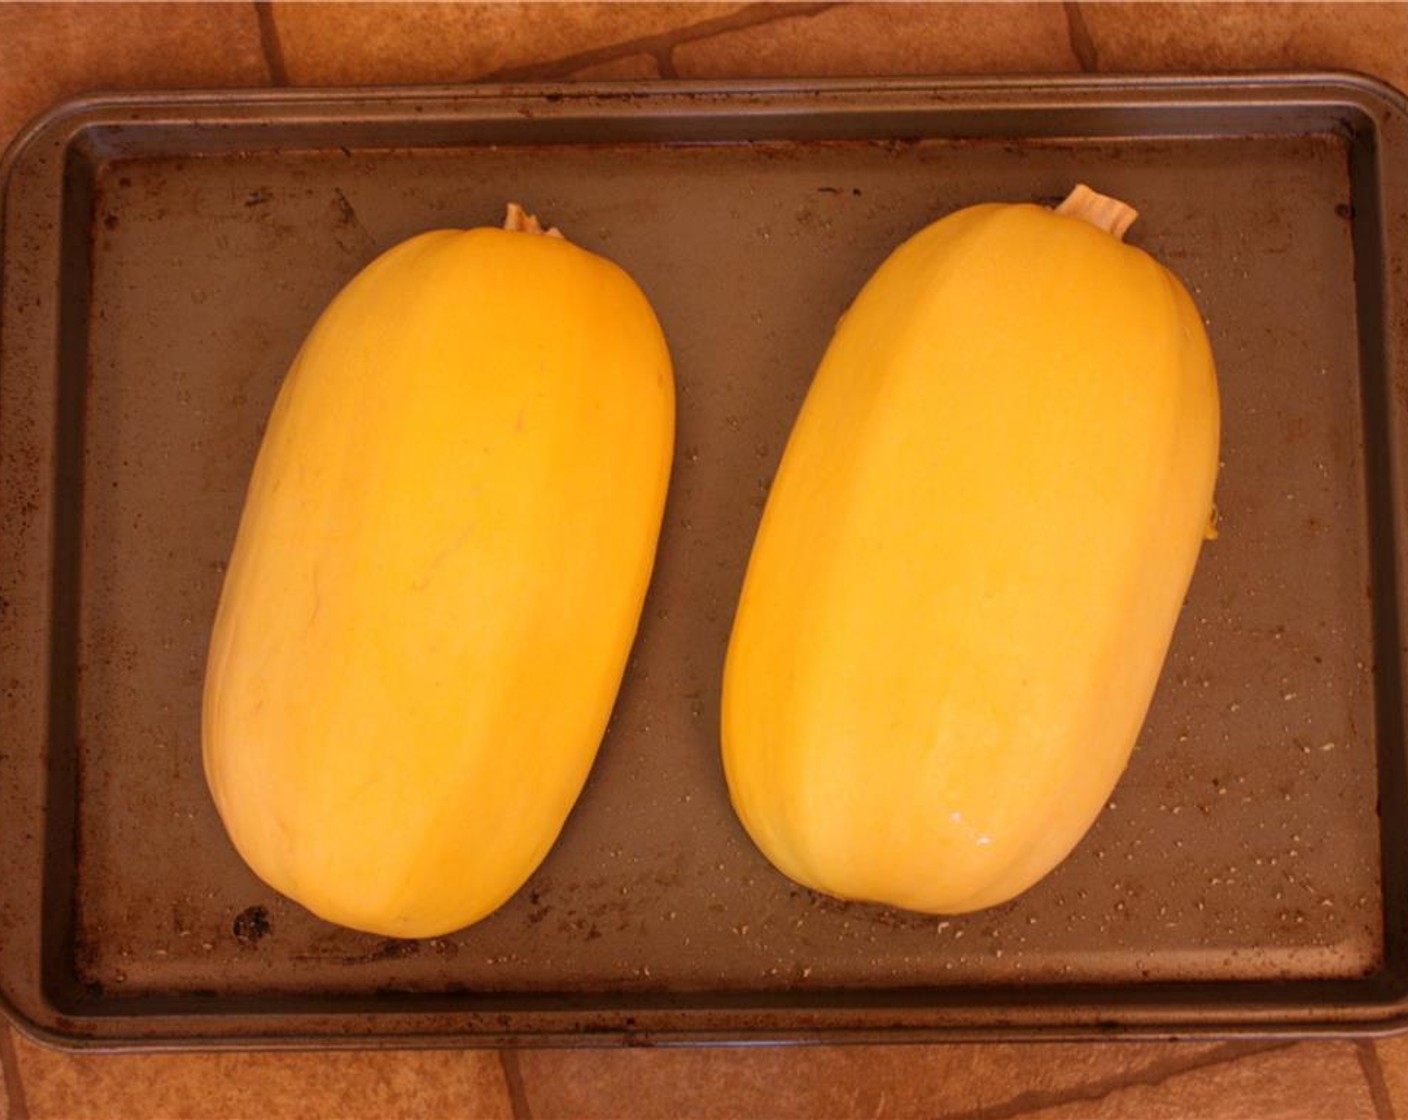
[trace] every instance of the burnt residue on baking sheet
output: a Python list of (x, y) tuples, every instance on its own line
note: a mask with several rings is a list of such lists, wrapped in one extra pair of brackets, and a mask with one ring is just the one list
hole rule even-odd
[[(414, 1016), (488, 1036), (564, 1028), (643, 1034), (695, 1028), (804, 1032), (860, 1023), (908, 1030), (984, 1013), (995, 1031), (1027, 1014), (1064, 1029), (1098, 1030), (1101, 1017), (1133, 1030), (1192, 1005), (1209, 1024), (1225, 998), (1282, 1010), (1335, 998), (1342, 1012), (1402, 964), (1383, 923), (1404, 887), (1385, 840), (1400, 838), (1404, 791), (1383, 715), (1397, 688), (1382, 666), (1386, 572), (1383, 501), (1366, 482), (1390, 434), (1371, 428), (1373, 323), (1357, 300), (1381, 260), (1361, 218), (1367, 201), (1353, 146), (1308, 109), (1301, 131), (1150, 137), (942, 138), (916, 109), (902, 129), (847, 116), (847, 136), (790, 140), (775, 130), (726, 144), (658, 120), (648, 142), (630, 146), (591, 130), (547, 145), (521, 121), (511, 143), (417, 146), (418, 126), (402, 121), (399, 147), (377, 146), (385, 130), (269, 133), (278, 143), (192, 157), (191, 134), (175, 123), (131, 153), (110, 140), (81, 201), (83, 244), (69, 246), (86, 277), (63, 367), (74, 370), (60, 481), (69, 512), (61, 666), (49, 779), (70, 797), (51, 801), (45, 943), (51, 988), (71, 1009), (127, 1008), (105, 1031), (143, 1033), (142, 1016), (200, 1005), (205, 1038), (221, 1029), (295, 1036), (315, 1015), (324, 1033), (415, 1034)], [(1130, 237), (1181, 275), (1206, 315), (1221, 373), (1225, 423), (1219, 538), (1206, 546), (1134, 761), (1093, 830), (1065, 864), (1017, 901), (976, 915), (928, 916), (828, 898), (789, 882), (762, 859), (732, 815), (717, 754), (722, 659), (749, 549), (787, 435), (836, 320), (890, 248), (935, 217), (972, 201), (1058, 199), (1077, 179), (1133, 201), (1142, 214)], [(474, 927), (418, 942), (331, 927), (255, 879), (228, 842), (205, 787), (200, 760), (200, 693), (211, 620), (261, 429), (285, 369), (326, 300), (377, 252), (424, 228), (497, 223), (512, 197), (634, 274), (656, 307), (675, 357), (679, 405), (675, 465), (654, 579), (609, 732), (581, 799), (545, 864), (503, 909)]]
[(257, 905), (248, 907), (240, 912), (235, 918), (232, 924), (232, 933), (236, 940), (242, 944), (251, 947), (255, 946), (272, 932), (267, 907)]

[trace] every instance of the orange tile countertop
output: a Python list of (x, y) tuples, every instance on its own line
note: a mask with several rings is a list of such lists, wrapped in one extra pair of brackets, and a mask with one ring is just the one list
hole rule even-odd
[[(1119, 3), (909, 4), (343, 4), (243, 3), (0, 4), (0, 144), (36, 113), (68, 96), (96, 89), (292, 86), (553, 79), (1201, 71), (1331, 68), (1363, 71), (1408, 90), (1408, 4), (1133, 4)], [(898, 1116), (966, 1118), (1059, 1117), (1408, 1117), (1408, 1037), (1376, 1041), (943, 1045), (604, 1051), (253, 1053), (131, 1056), (67, 1055), (41, 1048), (0, 1023), (0, 1120), (96, 1117), (449, 1117)]]

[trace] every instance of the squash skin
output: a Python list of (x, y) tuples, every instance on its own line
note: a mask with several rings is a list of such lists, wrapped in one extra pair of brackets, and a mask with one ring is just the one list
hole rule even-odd
[(674, 385), (667, 346), (647, 298), (621, 268), (557, 237), (490, 229), (432, 231), (403, 242), (373, 261), (338, 294), (311, 331), (280, 389), (256, 462), (212, 633), (203, 706), (203, 756), (208, 785), (234, 846), (259, 877), (326, 920), (389, 937), (431, 937), (471, 924), (498, 908), (522, 885), (553, 845), (592, 765), (619, 688), (652, 570), (673, 453)]
[(1212, 355), (1198, 312), (1181, 283), (1147, 255), (1081, 220), (1029, 205), (986, 204), (959, 211), (927, 227), (896, 250), (870, 279), (839, 324), (796, 422), (767, 502), (741, 593), (725, 667), (722, 713), (723, 763), (733, 806), (759, 849), (790, 879), (828, 894), (938, 914), (978, 910), (1012, 900), (1062, 861), (1090, 828), (1124, 769), (1148, 708), (1211, 515), (1221, 416)]

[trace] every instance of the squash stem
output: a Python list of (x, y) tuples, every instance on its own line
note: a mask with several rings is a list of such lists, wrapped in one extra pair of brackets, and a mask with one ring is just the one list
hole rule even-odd
[(1083, 184), (1078, 184), (1056, 208), (1056, 213), (1079, 218), (1121, 239), (1139, 216), (1136, 210), (1120, 200), (1100, 194)]
[(545, 230), (537, 217), (526, 212), (520, 204), (510, 201), (507, 205), (503, 229), (507, 231), (542, 235), (563, 239), (563, 235), (555, 226)]

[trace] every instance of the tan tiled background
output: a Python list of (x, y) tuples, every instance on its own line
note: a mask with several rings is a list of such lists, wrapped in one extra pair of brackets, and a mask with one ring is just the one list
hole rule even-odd
[[(337, 4), (239, 3), (0, 4), (0, 143), (46, 107), (67, 96), (96, 89), (440, 82), (527, 79), (1099, 72), (1344, 68), (1365, 71), (1408, 89), (1408, 4), (844, 4)], [(1408, 1118), (1408, 1038), (1375, 1042), (974, 1045), (663, 1051), (230, 1054), (179, 1056), (73, 1056), (46, 1051), (0, 1025), (0, 1119), (110, 1117), (689, 1117), (837, 1116), (985, 1118), (1044, 1117)]]

